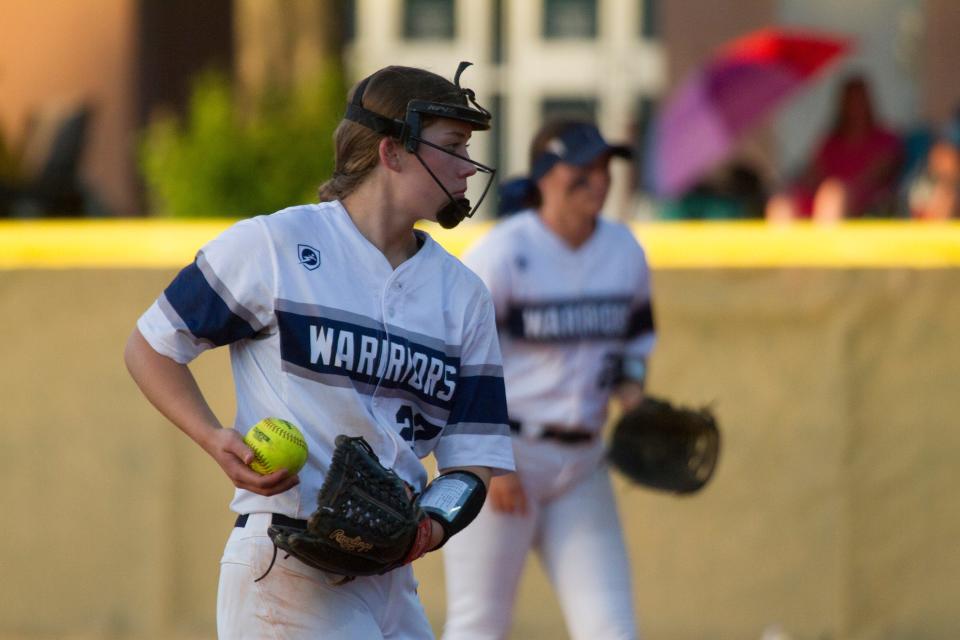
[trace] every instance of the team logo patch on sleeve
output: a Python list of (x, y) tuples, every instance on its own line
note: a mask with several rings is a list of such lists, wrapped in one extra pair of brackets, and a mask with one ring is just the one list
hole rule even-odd
[(321, 263), (320, 254), (318, 250), (306, 244), (298, 244), (297, 248), (298, 252), (298, 259), (300, 264), (310, 271), (317, 269)]

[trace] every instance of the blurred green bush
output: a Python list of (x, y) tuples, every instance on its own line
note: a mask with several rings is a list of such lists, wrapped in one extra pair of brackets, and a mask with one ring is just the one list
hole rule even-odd
[(287, 206), (316, 201), (316, 188), (333, 173), (333, 133), (344, 112), (346, 90), (340, 71), (330, 71), (311, 82), (304, 82), (292, 89), (271, 89), (243, 108), (228, 78), (218, 72), (205, 72), (195, 81), (186, 115), (182, 120), (168, 114), (154, 118), (144, 132), (139, 151), (140, 166), (145, 180), (150, 214), (177, 217), (243, 217), (272, 212)]

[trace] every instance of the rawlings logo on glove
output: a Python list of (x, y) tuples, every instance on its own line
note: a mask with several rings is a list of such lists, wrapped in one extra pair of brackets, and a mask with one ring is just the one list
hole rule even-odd
[(358, 536), (352, 538), (348, 537), (342, 529), (338, 529), (330, 534), (330, 538), (338, 543), (343, 550), (350, 551), (358, 551), (363, 552), (371, 550), (373, 545), (366, 543)]

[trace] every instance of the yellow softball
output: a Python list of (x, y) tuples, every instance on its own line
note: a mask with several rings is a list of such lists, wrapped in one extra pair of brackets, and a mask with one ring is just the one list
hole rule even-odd
[(274, 417), (267, 417), (252, 426), (242, 440), (254, 451), (255, 459), (249, 466), (259, 474), (264, 475), (286, 468), (290, 474), (297, 473), (305, 464), (308, 453), (306, 442), (300, 430), (288, 421)]

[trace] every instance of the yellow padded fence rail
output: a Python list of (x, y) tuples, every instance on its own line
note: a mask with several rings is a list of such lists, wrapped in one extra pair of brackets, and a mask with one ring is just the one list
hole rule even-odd
[[(939, 268), (960, 266), (960, 223), (921, 223), (905, 221), (860, 221), (822, 227), (806, 223), (773, 226), (760, 222), (636, 223), (631, 226), (646, 249), (653, 268), (758, 268), (781, 267), (866, 268), (904, 267), (911, 268)], [(191, 261), (197, 249), (231, 224), (231, 220), (176, 221), (160, 219), (139, 220), (0, 221), (0, 269), (135, 268), (166, 268), (180, 266)], [(475, 222), (447, 231), (429, 223), (422, 226), (450, 251), (458, 256), (491, 227), (491, 222)]]

